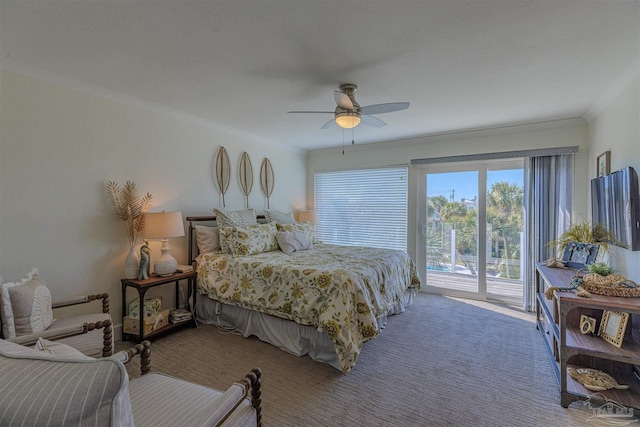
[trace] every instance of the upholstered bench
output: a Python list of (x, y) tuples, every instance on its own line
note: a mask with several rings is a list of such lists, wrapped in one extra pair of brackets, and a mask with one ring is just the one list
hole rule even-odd
[[(158, 373), (150, 373), (150, 345), (148, 341), (109, 357), (98, 359), (91, 358), (64, 344), (41, 339), (34, 349), (0, 339), (0, 375), (3, 391), (0, 397), (0, 425), (42, 425), (149, 426), (261, 426), (261, 371), (256, 368), (241, 381), (232, 385), (226, 391), (220, 391)], [(137, 354), (141, 356), (141, 375), (130, 380), (124, 364)]]

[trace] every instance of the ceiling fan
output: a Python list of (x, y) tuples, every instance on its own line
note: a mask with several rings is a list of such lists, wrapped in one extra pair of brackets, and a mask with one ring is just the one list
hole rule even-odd
[(334, 91), (334, 97), (337, 105), (334, 111), (290, 111), (287, 113), (325, 113), (334, 114), (334, 118), (322, 126), (321, 129), (325, 129), (337, 125), (343, 128), (349, 129), (354, 127), (361, 123), (371, 126), (378, 127), (386, 126), (385, 122), (372, 115), (377, 114), (381, 114), (403, 110), (409, 108), (410, 102), (401, 102), (377, 104), (361, 107), (355, 99), (354, 94), (358, 87), (354, 84), (342, 84), (339, 91)]

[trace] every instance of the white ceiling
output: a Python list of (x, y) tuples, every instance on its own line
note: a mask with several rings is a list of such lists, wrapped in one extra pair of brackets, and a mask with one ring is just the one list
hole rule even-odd
[[(236, 0), (220, 1), (140, 0), (54, 1), (0, 0), (0, 55), (12, 63), (32, 67), (238, 129), (263, 139), (301, 149), (326, 148), (343, 144), (341, 128), (319, 129), (332, 115), (287, 115), (288, 110), (334, 110), (333, 91), (343, 82), (358, 84), (357, 100), (361, 105), (410, 100), (410, 109), (379, 116), (389, 124), (381, 129), (359, 125), (355, 130), (356, 144), (386, 141), (482, 128), (581, 117), (640, 52), (640, 0), (441, 0), (417, 1), (329, 0)], [(351, 131), (343, 135), (349, 142)]]

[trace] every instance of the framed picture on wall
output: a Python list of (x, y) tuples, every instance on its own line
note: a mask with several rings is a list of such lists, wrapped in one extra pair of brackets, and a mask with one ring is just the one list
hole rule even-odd
[(610, 173), (610, 151), (606, 151), (597, 157), (597, 177), (601, 177)]

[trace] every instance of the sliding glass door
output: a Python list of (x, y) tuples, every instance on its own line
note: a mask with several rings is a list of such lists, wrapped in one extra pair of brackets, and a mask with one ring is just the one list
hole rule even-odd
[(426, 174), (426, 225), (423, 229), (426, 242), (426, 271), (427, 285), (446, 290), (480, 293), (478, 269), (484, 265), (478, 255), (478, 217), (477, 200), (479, 175), (478, 171), (464, 171), (436, 172)]
[(421, 253), (419, 265), (425, 279), (426, 290), (443, 294), (521, 303), (523, 294), (521, 257), (523, 245), (523, 159), (516, 160), (484, 162), (480, 164), (468, 162), (455, 164), (430, 165), (421, 169), (419, 222)]
[(504, 165), (496, 169), (489, 167), (487, 172), (486, 214), (487, 226), (486, 230), (487, 240), (487, 293), (489, 299), (498, 299), (515, 300), (522, 303), (523, 293), (523, 284), (524, 262), (523, 251), (527, 245), (524, 239), (524, 210), (523, 206), (524, 198), (524, 180), (523, 161), (516, 164)]

